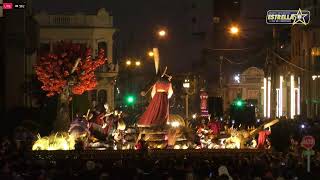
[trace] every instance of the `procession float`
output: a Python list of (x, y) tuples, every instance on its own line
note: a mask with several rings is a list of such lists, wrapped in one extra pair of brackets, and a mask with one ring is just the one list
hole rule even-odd
[(108, 104), (104, 104), (102, 108), (98, 108), (94, 107), (88, 110), (86, 114), (76, 114), (74, 118), (70, 120), (69, 105), (73, 94), (81, 94), (87, 91), (94, 89), (97, 83), (94, 72), (97, 68), (103, 64), (105, 60), (103, 51), (99, 51), (97, 59), (92, 59), (90, 48), (83, 53), (79, 46), (71, 43), (62, 42), (55, 47), (55, 52), (42, 57), (35, 67), (35, 70), (38, 78), (43, 84), (42, 89), (47, 92), (47, 96), (51, 96), (55, 95), (59, 96), (57, 118), (54, 124), (54, 132), (49, 136), (42, 137), (39, 135), (32, 148), (33, 151), (42, 150), (126, 150), (130, 149), (134, 150), (153, 149), (212, 149), (261, 149), (270, 148), (270, 143), (267, 136), (271, 133), (271, 126), (277, 123), (278, 119), (272, 120), (267, 120), (258, 126), (247, 127), (235, 126), (227, 123), (219, 118), (212, 117), (208, 112), (207, 102), (208, 96), (204, 89), (201, 89), (200, 96), (200, 110), (198, 117), (191, 119), (185, 119), (179, 115), (175, 114), (170, 114), (169, 107), (170, 98), (174, 94), (171, 81), (173, 77), (167, 73), (167, 67), (160, 73), (158, 65), (159, 59), (155, 58), (156, 63), (156, 80), (147, 92), (142, 93), (145, 97), (150, 94), (151, 99), (145, 110), (134, 124), (127, 125), (122, 111), (109, 108)]

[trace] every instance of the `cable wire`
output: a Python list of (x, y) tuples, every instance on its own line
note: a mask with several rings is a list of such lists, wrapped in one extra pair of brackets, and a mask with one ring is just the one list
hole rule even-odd
[(305, 69), (293, 63), (292, 63), (289, 61), (280, 56), (279, 54), (271, 50), (272, 53), (280, 59), (289, 64), (301, 70), (309, 72), (313, 72), (307, 69)]
[(248, 61), (240, 62), (236, 62), (229, 59), (223, 56), (223, 58), (229, 62), (229, 63), (234, 64), (239, 64), (237, 65), (248, 63)]

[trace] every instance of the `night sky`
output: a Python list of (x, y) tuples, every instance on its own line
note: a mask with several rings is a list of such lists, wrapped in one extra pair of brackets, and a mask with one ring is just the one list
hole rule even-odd
[[(193, 70), (200, 65), (201, 69), (201, 51), (203, 48), (210, 47), (214, 40), (211, 33), (212, 31), (212, 0), (163, 0), (159, 1), (151, 0), (54, 0), (33, 0), (33, 6), (35, 10), (45, 10), (51, 12), (61, 12), (66, 13), (78, 12), (93, 13), (99, 8), (103, 7), (112, 12), (114, 20), (114, 26), (119, 30), (115, 37), (117, 53), (121, 61), (126, 57), (139, 57), (147, 62), (146, 53), (156, 43), (160, 48), (160, 57), (163, 65), (167, 65), (172, 72), (185, 72)], [(265, 25), (265, 15), (267, 10), (272, 9), (296, 9), (298, 0), (258, 0), (243, 0), (241, 3), (241, 17), (240, 15), (241, 26), (244, 30), (245, 39), (238, 45), (243, 46), (257, 46), (265, 44), (265, 37), (272, 29), (271, 25)], [(232, 60), (238, 61), (242, 61), (247, 58), (251, 60), (246, 66), (255, 65), (259, 66), (264, 63), (264, 58), (258, 56), (253, 53), (251, 54), (246, 54), (241, 58)], [(155, 41), (155, 31), (160, 27), (167, 27), (169, 34), (167, 39), (163, 41)], [(210, 62), (206, 64), (208, 70), (213, 69), (213, 73), (217, 67), (214, 62)], [(192, 17), (197, 16), (197, 26), (192, 25)], [(201, 36), (193, 35), (194, 32), (204, 32), (207, 36)], [(145, 67), (145, 71), (154, 71), (150, 65)], [(197, 3), (196, 10), (191, 7), (192, 1)]]

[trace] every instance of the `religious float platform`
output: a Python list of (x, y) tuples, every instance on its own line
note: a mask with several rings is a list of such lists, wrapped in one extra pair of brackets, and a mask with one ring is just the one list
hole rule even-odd
[[(32, 151), (26, 155), (37, 160), (91, 160), (126, 159), (136, 159), (141, 157), (141, 152), (136, 150), (90, 150), (78, 151), (72, 150), (68, 151), (62, 150), (50, 151), (43, 150), (39, 151)], [(146, 154), (149, 158), (153, 159), (172, 158), (182, 158), (186, 157), (191, 158), (204, 159), (218, 157), (246, 156), (253, 156), (271, 153), (271, 150), (265, 149), (188, 149), (184, 150), (180, 149), (150, 149)]]
[(59, 159), (78, 159), (95, 158), (100, 159), (107, 158), (129, 158), (141, 154), (139, 150), (136, 149), (137, 140), (141, 139), (140, 135), (144, 134), (144, 138), (148, 145), (148, 154), (152, 157), (200, 156), (208, 157), (213, 156), (224, 156), (240, 154), (257, 154), (268, 152), (267, 150), (262, 150), (255, 145), (253, 146), (244, 144), (249, 140), (264, 129), (277, 123), (278, 120), (267, 121), (257, 128), (252, 129), (251, 131), (230, 129), (231, 131), (220, 132), (218, 136), (211, 136), (207, 134), (202, 134), (207, 130), (202, 130), (200, 134), (196, 135), (200, 138), (197, 145), (196, 143), (191, 141), (181, 127), (182, 126), (158, 130), (147, 128), (139, 128), (131, 131), (130, 128), (125, 131), (125, 135), (117, 141), (105, 142), (98, 141), (92, 142), (85, 140), (86, 146), (76, 148), (76, 142), (73, 136), (68, 134), (69, 133), (52, 135), (48, 137), (39, 138), (34, 144), (32, 149), (34, 150), (30, 155), (37, 158), (44, 159), (48, 158)]

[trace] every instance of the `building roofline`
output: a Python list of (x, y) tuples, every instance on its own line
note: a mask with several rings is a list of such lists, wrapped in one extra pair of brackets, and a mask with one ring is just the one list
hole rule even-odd
[(51, 25), (43, 25), (41, 26), (40, 24), (40, 30), (41, 28), (56, 29), (80, 29), (78, 28), (87, 29), (109, 29), (117, 31), (116, 30), (118, 29), (111, 27), (103, 27), (87, 26), (67, 26)]

